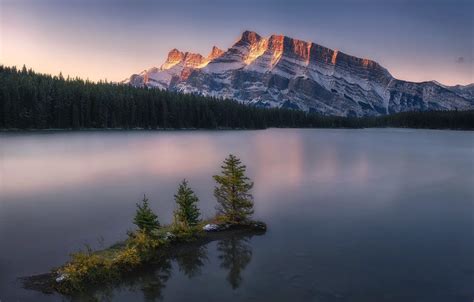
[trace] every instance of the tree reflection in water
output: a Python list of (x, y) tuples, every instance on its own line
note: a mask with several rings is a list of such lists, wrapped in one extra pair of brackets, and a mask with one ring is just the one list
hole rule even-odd
[(144, 301), (151, 302), (162, 300), (163, 298), (162, 292), (166, 286), (166, 282), (168, 281), (171, 276), (171, 264), (169, 260), (168, 260), (158, 269), (155, 270), (151, 273), (143, 276), (138, 279), (141, 279), (137, 282), (141, 288), (140, 288), (143, 293), (144, 297)]
[(202, 274), (202, 268), (208, 260), (207, 251), (207, 244), (212, 241), (217, 240), (217, 250), (221, 268), (228, 270), (227, 280), (233, 289), (237, 289), (242, 284), (243, 280), (242, 274), (246, 267), (250, 263), (252, 256), (252, 250), (248, 240), (255, 234), (249, 235), (235, 234), (227, 238), (218, 234), (217, 236), (207, 241), (176, 249), (171, 253), (162, 255), (159, 261), (127, 276), (127, 278), (122, 279), (109, 286), (97, 288), (90, 288), (82, 294), (71, 298), (72, 301), (114, 301), (114, 296), (126, 291), (139, 292), (143, 294), (144, 301), (151, 302), (163, 300), (163, 291), (166, 287), (166, 283), (172, 277), (172, 264), (174, 260), (180, 271), (189, 278), (193, 278)]
[(166, 286), (166, 283), (171, 276), (171, 258), (163, 258), (158, 262), (137, 272), (132, 273), (125, 278), (118, 280), (114, 283), (108, 286), (89, 288), (79, 295), (70, 297), (70, 301), (114, 301), (116, 293), (129, 291), (134, 292), (143, 292), (143, 301), (151, 302), (163, 300), (162, 292)]
[(198, 246), (192, 249), (179, 252), (175, 255), (174, 259), (175, 259), (180, 271), (184, 273), (188, 278), (192, 278), (201, 274), (201, 269), (204, 264), (208, 259), (207, 254), (207, 248), (204, 244), (204, 246)]
[(230, 270), (227, 276), (227, 280), (230, 284), (233, 289), (237, 289), (242, 283), (243, 279), (241, 274), (246, 267), (250, 263), (252, 256), (252, 252), (248, 237), (237, 237), (233, 236), (231, 238), (219, 241), (217, 245), (217, 248), (220, 254), (218, 256), (221, 261), (221, 267)]

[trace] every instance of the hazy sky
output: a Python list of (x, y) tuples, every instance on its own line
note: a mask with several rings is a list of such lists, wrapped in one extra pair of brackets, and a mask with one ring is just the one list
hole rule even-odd
[(77, 76), (94, 80), (105, 79), (116, 81), (147, 68), (161, 65), (170, 49), (174, 48), (207, 54), (213, 45), (226, 49), (237, 39), (242, 31), (246, 29), (255, 31), (265, 36), (275, 33), (310, 41), (354, 55), (375, 60), (384, 66), (397, 78), (413, 81), (436, 80), (445, 84), (465, 84), (474, 82), (474, 0), (342, 0), (338, 1), (268, 0), (232, 0), (228, 1), (196, 0), (151, 1), (141, 0), (61, 0), (0, 0), (0, 63), (6, 65), (28, 66), (39, 72)]

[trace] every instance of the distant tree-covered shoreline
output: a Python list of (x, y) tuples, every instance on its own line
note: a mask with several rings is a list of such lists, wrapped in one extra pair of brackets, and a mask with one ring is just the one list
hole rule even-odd
[(157, 89), (140, 88), (105, 82), (96, 83), (82, 79), (40, 74), (24, 67), (20, 69), (0, 65), (0, 129), (107, 129), (112, 128), (131, 129), (263, 129), (271, 127), (290, 128), (340, 128), (393, 127), (449, 129), (474, 129), (474, 111), (454, 111), (408, 112), (385, 116), (364, 118), (325, 116), (291, 109), (261, 108), (243, 104), (230, 100), (164, 91)]

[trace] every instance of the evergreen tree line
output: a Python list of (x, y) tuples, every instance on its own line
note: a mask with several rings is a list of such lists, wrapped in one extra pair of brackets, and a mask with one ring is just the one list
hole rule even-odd
[(468, 111), (436, 111), (414, 112), (403, 112), (395, 114), (376, 117), (370, 117), (362, 118), (362, 127), (382, 127), (405, 128), (445, 129), (471, 130), (474, 129), (474, 110), (470, 110)]
[(336, 117), (326, 116), (287, 109), (268, 109), (242, 104), (231, 100), (170, 92), (157, 89), (140, 88), (105, 82), (96, 83), (78, 78), (67, 78), (36, 73), (25, 66), (21, 69), (0, 65), (0, 129), (81, 129), (92, 128), (155, 129), (188, 128), (211, 129), (225, 128), (234, 129), (262, 129), (270, 127), (331, 128), (396, 127), (474, 129), (474, 111), (456, 112), (452, 111), (440, 112), (415, 112), (372, 118)]

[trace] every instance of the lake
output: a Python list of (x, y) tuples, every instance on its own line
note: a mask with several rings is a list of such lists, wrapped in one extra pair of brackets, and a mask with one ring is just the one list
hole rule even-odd
[(99, 249), (125, 238), (127, 230), (133, 229), (132, 220), (136, 205), (146, 193), (161, 223), (170, 223), (174, 206), (173, 195), (181, 179), (186, 178), (200, 199), (200, 207), (204, 217), (211, 217), (215, 210), (212, 175), (219, 173), (221, 162), (230, 153), (239, 156), (248, 167), (248, 175), (254, 182), (255, 218), (265, 221), (269, 228), (266, 234), (252, 237), (235, 237), (209, 244), (168, 262), (166, 266), (149, 270), (106, 289), (92, 291), (77, 300), (86, 300), (92, 296), (115, 301), (297, 301), (472, 301), (474, 297), (474, 132), (401, 129), (270, 129), (258, 131), (120, 131), (0, 133), (0, 301), (62, 301), (62, 297), (22, 289), (18, 277), (45, 272), (65, 262), (69, 254), (88, 245)]

